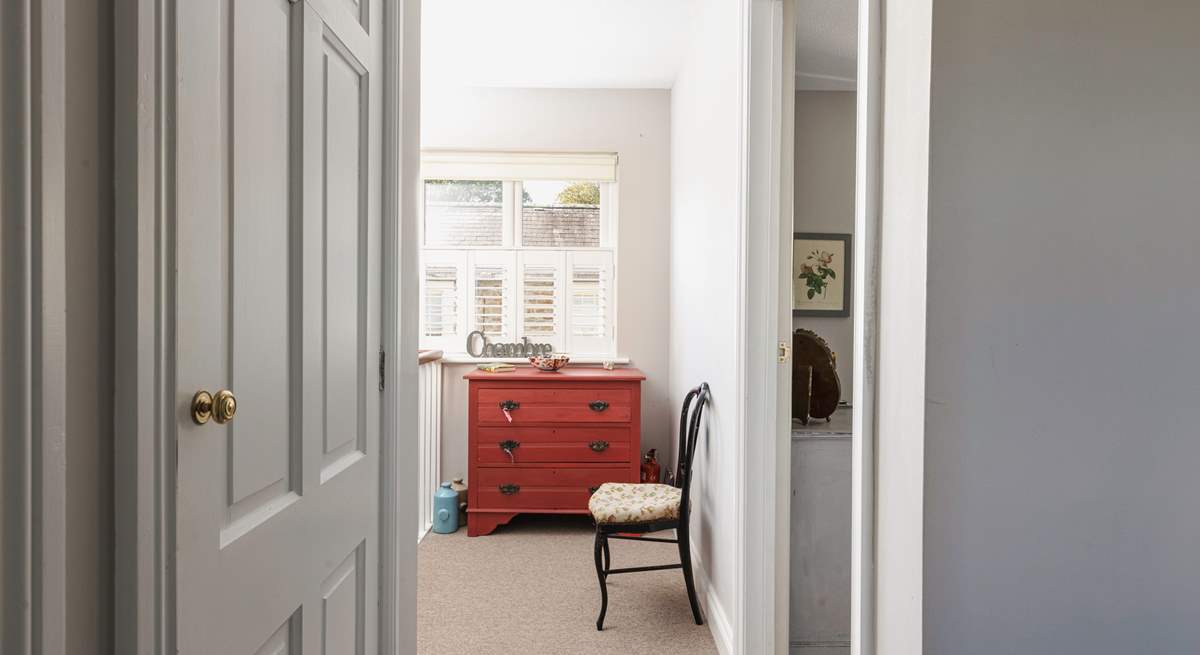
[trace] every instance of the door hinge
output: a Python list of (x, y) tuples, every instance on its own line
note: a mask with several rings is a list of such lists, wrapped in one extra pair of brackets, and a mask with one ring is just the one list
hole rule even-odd
[(382, 391), (385, 389), (385, 369), (386, 355), (384, 350), (380, 347), (379, 353), (378, 366), (379, 386), (379, 390)]
[(787, 362), (790, 358), (791, 354), (791, 345), (782, 341), (778, 345), (778, 361), (781, 363)]

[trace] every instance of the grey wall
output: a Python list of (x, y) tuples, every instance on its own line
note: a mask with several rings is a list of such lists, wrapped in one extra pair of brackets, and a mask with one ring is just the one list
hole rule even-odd
[(112, 137), (112, 0), (78, 0), (67, 3), (66, 247), (67, 404), (66, 454), (67, 474), (67, 622), (65, 632), (68, 655), (95, 655), (111, 652), (113, 616), (113, 449), (113, 386)]
[(930, 157), (924, 627), (925, 653), (1107, 654), (1196, 652), (1200, 640), (1200, 521), (1196, 516), (1200, 459), (1195, 410), (1200, 391), (1200, 284), (1200, 73), (1200, 3), (1178, 0), (1119, 1), (1115, 0), (964, 0), (934, 3)]
[[(801, 232), (854, 233), (855, 184), (856, 93), (843, 91), (797, 91), (795, 105), (794, 231)], [(793, 327), (812, 330), (824, 338), (836, 353), (843, 400), (850, 401), (853, 393), (853, 317), (793, 317)]]
[[(648, 375), (642, 389), (642, 448), (659, 448), (661, 463), (672, 450), (672, 417), (682, 396), (673, 401), (667, 393), (668, 360), (670, 209), (670, 91), (660, 90), (497, 89), (451, 89), (428, 86), (422, 89), (422, 148), (608, 151), (618, 153), (617, 351)], [(465, 476), (467, 467), (467, 390), (462, 377), (473, 365), (447, 365), (444, 371), (442, 477)]]

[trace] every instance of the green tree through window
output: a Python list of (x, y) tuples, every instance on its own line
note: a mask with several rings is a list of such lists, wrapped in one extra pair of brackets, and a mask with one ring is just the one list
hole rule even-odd
[(561, 204), (590, 205), (600, 205), (600, 191), (597, 183), (581, 181), (575, 182), (564, 188), (557, 196), (557, 202)]
[[(426, 180), (426, 197), (428, 201), (443, 202), (465, 202), (487, 204), (501, 204), (503, 200), (503, 183), (499, 181), (475, 180)], [(523, 201), (528, 203), (531, 199), (528, 193), (523, 193)]]

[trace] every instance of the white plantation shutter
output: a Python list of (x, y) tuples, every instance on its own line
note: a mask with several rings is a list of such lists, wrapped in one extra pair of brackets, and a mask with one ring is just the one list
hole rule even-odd
[(532, 343), (551, 343), (556, 351), (564, 350), (564, 319), (563, 315), (565, 258), (563, 252), (543, 251), (524, 251), (518, 256), (519, 267), (520, 293), (519, 320), (520, 324), (519, 337), (528, 337)]
[(480, 330), (493, 342), (511, 341), (515, 337), (514, 323), (515, 303), (514, 274), (514, 253), (505, 251), (480, 251), (471, 253), (471, 311), (470, 322), (471, 330)]
[(605, 310), (607, 303), (604, 287), (605, 279), (603, 268), (596, 266), (577, 266), (572, 269), (572, 282), (573, 286), (571, 299), (572, 335), (579, 337), (603, 337), (606, 333)]
[(422, 345), (451, 351), (460, 348), (465, 341), (467, 316), (466, 289), (466, 253), (451, 251), (424, 251), (422, 265), (422, 272), (419, 291), (423, 306), (420, 316), (420, 331)]
[(459, 272), (456, 267), (450, 266), (429, 265), (426, 269), (426, 336), (439, 337), (453, 335), (457, 332), (458, 304), (457, 296)]
[(557, 305), (561, 291), (557, 285), (558, 271), (555, 266), (544, 266), (528, 265), (523, 268), (522, 279), (525, 291), (521, 309), (524, 335), (542, 337), (553, 337), (558, 334), (560, 322), (557, 315)]
[(506, 306), (506, 270), (500, 267), (476, 266), (474, 274), (475, 289), (474, 298), (475, 309), (473, 327), (490, 337), (499, 337), (505, 333), (504, 317)]
[(567, 348), (569, 352), (578, 354), (607, 355), (614, 354), (615, 335), (614, 330), (613, 284), (614, 277), (612, 252), (604, 251), (574, 251), (566, 253), (567, 267), (567, 292), (566, 306), (568, 327)]

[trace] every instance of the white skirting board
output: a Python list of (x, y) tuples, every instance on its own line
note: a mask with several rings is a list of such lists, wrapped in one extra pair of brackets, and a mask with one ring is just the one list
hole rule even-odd
[(716, 595), (696, 550), (692, 548), (692, 556), (693, 572), (705, 622), (713, 636), (717, 648), (721, 655), (735, 655), (732, 625), (726, 612)]

